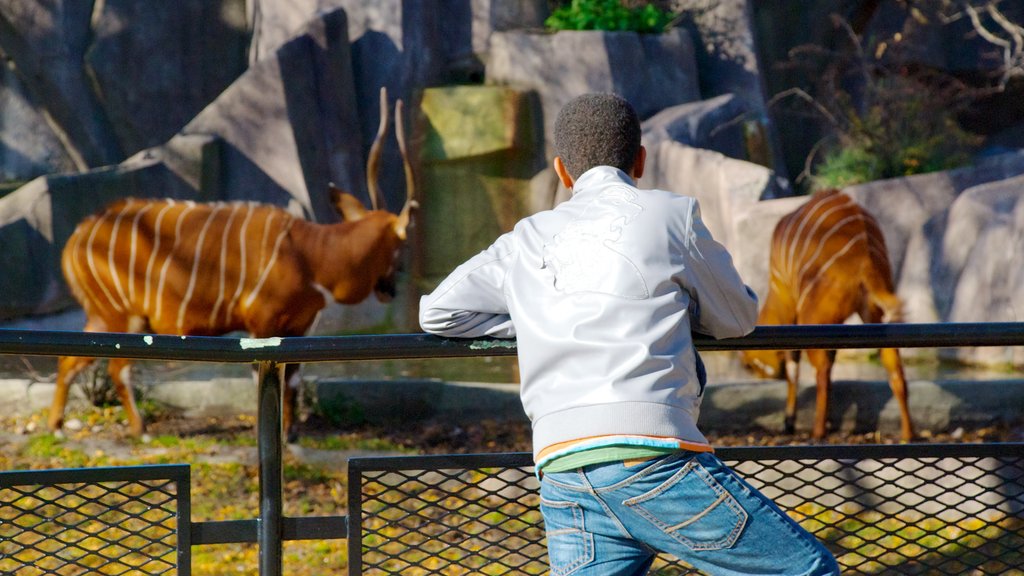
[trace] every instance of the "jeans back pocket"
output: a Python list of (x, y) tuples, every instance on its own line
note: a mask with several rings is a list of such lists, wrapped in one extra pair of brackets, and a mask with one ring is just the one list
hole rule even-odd
[(579, 504), (568, 501), (551, 501), (541, 498), (540, 506), (545, 525), (549, 562), (552, 576), (567, 576), (594, 560), (594, 546), (593, 535), (585, 531), (583, 511)]
[(731, 547), (739, 537), (747, 521), (747, 513), (730, 493), (695, 459), (691, 459), (668, 479), (653, 489), (639, 496), (627, 500), (623, 503), (655, 526), (660, 532), (693, 550), (718, 550)]

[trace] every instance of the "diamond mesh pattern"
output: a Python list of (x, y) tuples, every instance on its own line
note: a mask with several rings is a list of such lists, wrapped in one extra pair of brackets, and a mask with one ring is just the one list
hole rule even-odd
[(367, 574), (541, 574), (547, 571), (543, 526), (538, 508), (536, 480), (529, 470), (517, 468), (491, 468), (476, 470), (415, 470), (388, 472), (367, 476), (361, 487), (364, 537), (362, 542), (368, 548), (363, 560), (379, 568)]
[(93, 481), (77, 482), (71, 470), (65, 471), (65, 479), (50, 483), (45, 480), (36, 480), (37, 484), (13, 483), (0, 474), (0, 574), (16, 574), (20, 576), (97, 574), (110, 575), (145, 574), (150, 575), (175, 574), (178, 563), (178, 522), (189, 522), (178, 518), (179, 480), (167, 479)]
[[(845, 574), (1024, 575), (1024, 444), (987, 445), (980, 456), (965, 455), (963, 447), (928, 446), (899, 456), (900, 447), (798, 447), (719, 450), (719, 456), (833, 550)], [(512, 461), (505, 454), (502, 466), (488, 466), (487, 455), (468, 456), (461, 469), (459, 457), (447, 456), (434, 462), (428, 457), (351, 460), (351, 486), (359, 503), (351, 508), (351, 574), (486, 574), (547, 574), (543, 526), (538, 507), (538, 485), (527, 453)], [(673, 557), (658, 557), (651, 573), (664, 575), (701, 574)]]

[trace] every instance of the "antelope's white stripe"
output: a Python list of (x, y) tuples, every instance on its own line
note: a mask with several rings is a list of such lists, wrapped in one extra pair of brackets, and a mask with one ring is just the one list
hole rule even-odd
[[(799, 220), (794, 217), (789, 220), (787, 230), (782, 242), (782, 246), (788, 249), (788, 255), (783, 258), (782, 265), (787, 275), (793, 276), (794, 272), (794, 266), (798, 259), (796, 252), (799, 244), (802, 254), (806, 249), (806, 244), (820, 226), (822, 221), (828, 218), (836, 208), (828, 205), (835, 198), (828, 198), (828, 202), (824, 202), (814, 207), (811, 211), (801, 214)], [(795, 224), (798, 224), (794, 232), (790, 234)], [(810, 228), (805, 235), (804, 231), (809, 224)]]
[(94, 259), (93, 250), (93, 246), (97, 232), (101, 228), (100, 223), (104, 220), (98, 219), (92, 227), (86, 246), (86, 257), (91, 277), (95, 279), (113, 310), (117, 312), (123, 312), (123, 307), (114, 300), (113, 296), (108, 289), (105, 283), (101, 279)]
[(164, 216), (176, 203), (172, 200), (168, 200), (158, 213), (153, 226), (153, 232), (154, 242), (146, 268), (145, 277), (145, 291), (143, 305), (143, 310), (149, 311), (149, 304), (150, 300), (152, 272), (156, 257), (159, 251), (162, 235), (160, 230)]
[(82, 294), (86, 296), (83, 300), (83, 306), (87, 312), (92, 312), (88, 306), (89, 303), (98, 302), (96, 294), (89, 284), (82, 268), (82, 244), (83, 240), (86, 236), (85, 229), (85, 225), (79, 225), (73, 235), (74, 242), (71, 252), (74, 256), (68, 259), (66, 263), (65, 274), (73, 291), (77, 289)]
[(292, 223), (291, 217), (289, 218), (282, 227), (276, 238), (272, 254), (267, 264), (263, 269), (257, 282), (253, 289), (244, 301), (245, 308), (249, 308), (259, 293), (265, 281), (276, 262), (281, 245), (284, 239), (289, 233)]
[[(816, 249), (810, 257), (802, 258), (803, 263), (798, 272), (796, 278), (802, 278), (804, 274), (808, 272), (814, 264), (818, 262), (828, 240), (841, 231), (849, 224), (859, 219), (858, 215), (854, 214), (841, 219), (823, 234), (816, 235), (817, 241)], [(815, 270), (815, 275), (820, 276), (827, 269), (828, 265), (823, 265)], [(866, 238), (866, 234), (862, 231), (857, 234), (854, 237)], [(835, 254), (829, 261), (834, 260)]]
[(156, 311), (154, 317), (159, 321), (162, 317), (163, 293), (168, 270), (176, 252), (182, 236), (182, 228), (183, 222), (187, 219), (187, 215), (194, 210), (195, 206), (193, 203), (187, 203), (179, 213), (175, 225), (175, 239), (171, 249), (165, 258), (162, 265), (157, 287), (156, 298)]
[(277, 212), (272, 212), (264, 221), (264, 225), (262, 234), (260, 237), (261, 241), (260, 250), (260, 258), (259, 260), (258, 269), (262, 270), (266, 268), (266, 257), (268, 253), (267, 244), (270, 237), (271, 223), (278, 216)]
[(240, 207), (240, 203), (231, 205), (231, 212), (225, 225), (221, 237), (219, 287), (216, 301), (208, 317), (208, 322), (211, 327), (216, 326), (216, 318), (225, 298), (225, 291), (227, 260), (228, 236), (234, 220)]
[[(837, 206), (826, 208), (824, 204), (819, 209), (819, 213), (812, 224), (811, 219), (814, 214), (808, 214), (806, 218), (802, 219), (799, 229), (793, 240), (789, 245), (790, 253), (785, 265), (788, 274), (792, 276), (795, 272), (794, 268), (798, 262), (808, 262), (806, 256), (810, 244), (816, 237), (816, 233), (827, 219), (835, 212), (845, 208), (847, 204), (845, 202)], [(811, 224), (806, 234), (803, 234), (803, 229), (809, 224)], [(797, 255), (797, 244), (799, 241), (799, 255)]]
[(111, 281), (121, 301), (122, 309), (127, 309), (130, 304), (121, 282), (120, 276), (115, 258), (116, 254), (115, 249), (118, 244), (118, 234), (121, 222), (125, 215), (131, 209), (132, 201), (128, 200), (123, 208), (114, 218), (107, 249), (107, 261), (108, 269)]
[(128, 291), (129, 305), (135, 302), (135, 273), (137, 253), (137, 247), (139, 234), (138, 230), (139, 222), (143, 215), (152, 208), (153, 203), (146, 203), (136, 214), (133, 220), (130, 236), (130, 250), (128, 274)]
[(224, 206), (218, 205), (211, 208), (208, 216), (201, 229), (197, 239), (193, 256), (192, 265), (188, 286), (179, 306), (178, 314), (176, 324), (181, 334), (184, 323), (185, 313), (191, 301), (195, 288), (205, 237), (212, 223), (223, 207)]
[(239, 231), (239, 250), (240, 268), (235, 292), (228, 306), (225, 310), (225, 322), (229, 322), (231, 317), (232, 312), (241, 296), (245, 284), (247, 272), (247, 247), (248, 227), (254, 212), (255, 203), (249, 203), (247, 206), (247, 213)]

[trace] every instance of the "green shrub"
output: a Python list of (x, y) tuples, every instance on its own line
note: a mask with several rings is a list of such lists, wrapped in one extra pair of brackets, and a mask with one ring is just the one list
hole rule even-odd
[(564, 5), (554, 10), (544, 23), (551, 30), (584, 30), (629, 31), (641, 33), (661, 33), (671, 27), (675, 19), (675, 15), (651, 4), (633, 8), (627, 7), (619, 0), (572, 0), (568, 5)]
[(875, 180), (900, 177), (949, 169), (969, 162), (971, 150), (977, 146), (979, 138), (963, 130), (956, 121), (954, 112), (924, 86), (905, 76), (876, 79), (869, 87), (868, 104), (859, 109), (849, 104), (848, 98), (840, 98), (841, 125), (837, 127), (836, 143), (813, 169), (812, 184), (815, 189), (837, 188)]

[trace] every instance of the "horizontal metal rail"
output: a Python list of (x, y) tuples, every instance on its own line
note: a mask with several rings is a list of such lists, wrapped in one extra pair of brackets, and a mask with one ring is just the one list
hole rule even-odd
[[(248, 363), (267, 361), (304, 363), (315, 362), (424, 358), (507, 356), (516, 355), (515, 341), (488, 339), (449, 339), (423, 334), (257, 338), (181, 336), (57, 331), (0, 330), (0, 354), (35, 355), (53, 355)], [(1024, 322), (962, 323), (760, 326), (746, 337), (717, 340), (697, 335), (694, 343), (701, 351), (718, 351), (752, 349), (853, 349), (876, 348), (882, 345), (898, 348), (929, 348), (1024, 345)]]

